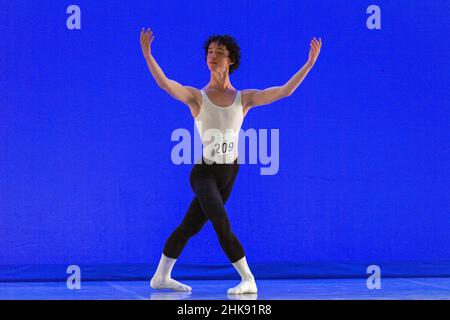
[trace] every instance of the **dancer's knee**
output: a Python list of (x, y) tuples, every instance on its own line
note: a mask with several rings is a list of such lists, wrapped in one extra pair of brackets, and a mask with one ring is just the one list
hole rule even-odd
[(227, 223), (217, 223), (213, 225), (213, 226), (218, 237), (221, 241), (227, 242), (232, 241), (235, 236), (231, 229), (230, 225)]
[(177, 227), (176, 231), (179, 236), (183, 238), (188, 239), (192, 237), (198, 233), (201, 229), (201, 227), (193, 225), (184, 225), (182, 224)]

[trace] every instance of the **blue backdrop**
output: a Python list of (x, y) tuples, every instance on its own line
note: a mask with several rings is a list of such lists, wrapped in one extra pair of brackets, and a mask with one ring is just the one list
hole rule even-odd
[[(181, 221), (193, 196), (189, 183), (191, 164), (173, 165), (171, 133), (179, 127), (194, 133), (193, 119), (188, 108), (155, 85), (141, 52), (139, 34), (141, 27), (151, 27), (156, 35), (151, 50), (167, 77), (201, 89), (209, 80), (209, 72), (204, 60), (203, 43), (210, 34), (232, 34), (239, 42), (242, 54), (241, 66), (230, 78), (237, 89), (262, 88), (283, 84), (306, 63), (311, 37), (321, 37), (323, 44), (317, 63), (292, 96), (272, 104), (251, 109), (244, 121), (243, 129), (279, 129), (279, 169), (276, 175), (260, 175), (262, 164), (243, 164), (226, 207), (234, 230), (243, 245), (256, 277), (339, 276), (365, 276), (367, 265), (378, 264), (383, 275), (450, 275), (450, 138), (450, 78), (450, 1), (311, 1), (75, 1), (81, 12), (81, 29), (69, 30), (66, 23), (70, 1), (0, 1), (0, 212), (0, 280), (66, 278), (65, 269), (72, 264), (80, 265), (87, 278), (149, 278), (158, 262), (165, 240)], [(187, 244), (173, 272), (180, 277), (237, 277), (221, 248), (210, 223)], [(381, 29), (370, 30), (366, 25), (368, 7), (374, 3), (381, 8)]]

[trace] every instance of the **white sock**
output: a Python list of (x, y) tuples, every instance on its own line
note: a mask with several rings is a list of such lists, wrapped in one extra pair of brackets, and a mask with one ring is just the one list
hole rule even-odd
[(160, 278), (171, 278), (171, 273), (174, 266), (177, 260), (177, 259), (170, 258), (162, 254), (157, 269), (154, 276), (158, 276)]
[(171, 278), (171, 273), (174, 265), (177, 259), (170, 258), (162, 254), (162, 255), (155, 273), (151, 280), (150, 284), (153, 289), (171, 289), (177, 291), (192, 291), (191, 287), (183, 284)]
[(257, 287), (255, 282), (254, 277), (249, 268), (245, 257), (232, 264), (241, 276), (241, 282), (235, 287), (228, 289), (227, 294), (238, 294), (253, 293), (257, 293)]

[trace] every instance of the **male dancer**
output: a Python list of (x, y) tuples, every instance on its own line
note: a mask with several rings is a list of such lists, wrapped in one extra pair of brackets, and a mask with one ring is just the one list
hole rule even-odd
[(171, 278), (171, 271), (181, 252), (190, 238), (201, 230), (207, 221), (211, 221), (223, 250), (241, 277), (241, 282), (235, 287), (228, 289), (227, 294), (236, 294), (257, 293), (257, 287), (254, 277), (248, 266), (242, 245), (232, 231), (224, 205), (230, 194), (239, 169), (238, 156), (238, 135), (244, 118), (249, 110), (256, 106), (266, 105), (292, 94), (303, 80), (314, 65), (320, 52), (322, 43), (320, 38), (311, 40), (308, 61), (285, 85), (272, 87), (262, 90), (253, 89), (237, 90), (231, 84), (229, 75), (240, 66), (240, 49), (235, 39), (227, 35), (215, 35), (208, 38), (204, 45), (206, 62), (210, 72), (210, 82), (201, 89), (183, 85), (166, 77), (151, 53), (151, 44), (155, 37), (151, 30), (142, 28), (140, 35), (141, 48), (149, 69), (158, 86), (176, 99), (187, 105), (194, 119), (204, 147), (201, 162), (194, 165), (190, 175), (190, 183), (195, 195), (183, 220), (166, 241), (158, 267), (150, 282), (153, 289), (170, 289), (178, 291), (191, 291), (191, 287)]

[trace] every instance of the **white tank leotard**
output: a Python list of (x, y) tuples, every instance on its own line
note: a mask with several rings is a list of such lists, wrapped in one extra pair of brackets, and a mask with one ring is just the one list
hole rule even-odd
[(203, 157), (212, 162), (221, 164), (228, 163), (233, 163), (238, 157), (238, 146), (239, 134), (243, 121), (243, 108), (241, 98), (241, 92), (238, 90), (234, 102), (230, 106), (224, 107), (218, 106), (212, 103), (204, 91), (200, 89), (202, 97), (201, 110), (195, 119), (195, 123), (203, 145)]

